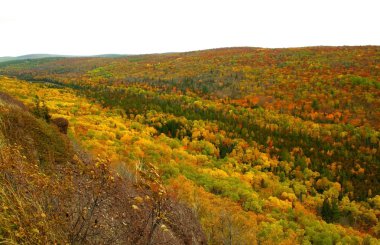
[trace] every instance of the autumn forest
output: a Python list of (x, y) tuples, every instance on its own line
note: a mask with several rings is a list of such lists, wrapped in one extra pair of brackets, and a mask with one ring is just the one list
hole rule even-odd
[(380, 46), (345, 46), (275, 49), (253, 48), (228, 48), (178, 53), (100, 57), (51, 57), (0, 62), (0, 243), (51, 244), (332, 244), (380, 244)]

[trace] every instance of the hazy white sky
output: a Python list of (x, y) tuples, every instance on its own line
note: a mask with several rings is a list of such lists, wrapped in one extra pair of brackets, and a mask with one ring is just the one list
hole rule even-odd
[(85, 55), (111, 53), (129, 54), (184, 51), (223, 47), (242, 46), (267, 47), (287, 47), (329, 45), (380, 45), (380, 0), (232, 0), (228, 1), (216, 0), (102, 0), (0, 0), (0, 56), (12, 56), (35, 53), (70, 54)]

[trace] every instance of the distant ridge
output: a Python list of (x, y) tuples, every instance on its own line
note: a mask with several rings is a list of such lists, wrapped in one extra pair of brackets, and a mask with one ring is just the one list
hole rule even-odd
[(380, 47), (377, 45), (370, 45), (352, 46), (348, 45), (338, 46), (325, 46), (320, 46), (296, 47), (270, 48), (241, 46), (243, 47), (222, 47), (209, 49), (197, 50), (186, 51), (180, 52), (171, 52), (153, 53), (131, 54), (112, 54), (86, 55), (70, 55), (48, 54), (30, 54), (19, 56), (8, 56), (0, 57), (0, 62), (14, 61), (18, 61), (32, 59), (55, 58), (115, 58), (145, 56), (167, 55), (180, 54), (192, 54), (202, 52), (224, 52), (222, 51), (251, 50), (255, 49), (258, 50), (287, 50), (310, 49), (323, 49), (346, 48), (374, 47)]
[(14, 57), (8, 56), (4, 57), (0, 57), (0, 62), (12, 61), (19, 60), (36, 59), (48, 58), (63, 57), (74, 57), (76, 56), (64, 55), (44, 54), (29, 54), (27, 55), (18, 56)]
[(109, 54), (93, 55), (87, 56), (71, 55), (67, 55), (47, 54), (29, 54), (28, 55), (16, 56), (14, 57), (10, 56), (0, 57), (0, 62), (14, 61), (21, 60), (35, 59), (52, 58), (66, 58), (85, 57), (90, 57), (109, 58), (116, 58), (126, 56), (128, 55), (118, 54)]

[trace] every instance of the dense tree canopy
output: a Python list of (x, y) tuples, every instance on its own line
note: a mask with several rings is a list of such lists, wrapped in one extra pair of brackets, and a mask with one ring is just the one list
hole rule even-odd
[(32, 108), (36, 108), (36, 95), (41, 100), (39, 112), (44, 105), (53, 118), (65, 118), (69, 121), (68, 135), (94, 154), (110, 160), (110, 164), (122, 175), (134, 178), (147, 166), (154, 166), (162, 178), (169, 193), (192, 208), (201, 223), (210, 244), (249, 244), (253, 241), (262, 244), (294, 244), (294, 242), (308, 244), (377, 244), (379, 238), (380, 196), (380, 85), (379, 47), (321, 47), (297, 49), (257, 49), (243, 48), (214, 50), (175, 54), (132, 56), (117, 58), (70, 58), (0, 63), (0, 73), (29, 81), (1, 77), (0, 91), (7, 91), (22, 100)]

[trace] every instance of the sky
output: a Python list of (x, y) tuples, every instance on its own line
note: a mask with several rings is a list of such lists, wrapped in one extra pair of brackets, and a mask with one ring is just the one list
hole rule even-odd
[(76, 55), (119, 54), (132, 54), (178, 52), (216, 48), (244, 46), (272, 48), (314, 46), (369, 45), (380, 45), (380, 0), (232, 0), (228, 1), (220, 0), (102, 0), (0, 0), (0, 56), (15, 56), (35, 53)]

